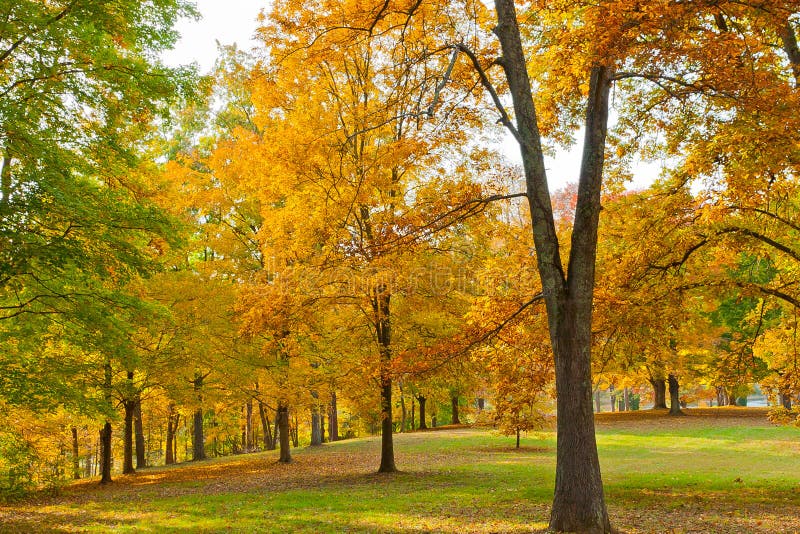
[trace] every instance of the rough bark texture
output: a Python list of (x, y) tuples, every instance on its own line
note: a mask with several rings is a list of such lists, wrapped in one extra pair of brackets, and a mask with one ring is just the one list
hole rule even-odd
[(138, 469), (146, 467), (147, 460), (146, 453), (146, 448), (143, 424), (141, 404), (141, 396), (138, 394), (135, 400), (134, 415), (134, 430), (135, 438), (136, 460), (136, 468)]
[(672, 374), (669, 374), (668, 378), (670, 397), (670, 408), (669, 415), (684, 415), (680, 408), (679, 383), (676, 376)]
[(420, 420), (419, 429), (422, 430), (427, 429), (425, 409), (426, 409), (426, 404), (427, 398), (420, 394), (417, 398), (419, 405), (419, 414)]
[(666, 381), (663, 379), (654, 378), (656, 379), (648, 379), (653, 388), (654, 392), (654, 402), (653, 409), (667, 409), (666, 400)]
[(279, 403), (277, 413), (278, 435), (279, 435), (280, 451), (279, 462), (286, 463), (291, 462), (289, 422), (289, 413), (288, 406), (282, 403)]
[(452, 414), (451, 423), (455, 425), (457, 424), (461, 424), (459, 417), (459, 400), (458, 396), (451, 397), (451, 402)]
[(100, 433), (100, 456), (101, 484), (112, 483), (111, 473), (112, 459), (111, 455), (112, 447), (112, 427), (110, 422), (106, 421), (104, 426)]
[(331, 398), (329, 410), (329, 422), (328, 426), (329, 434), (329, 441), (334, 442), (339, 440), (338, 425), (338, 409), (336, 391), (331, 391)]
[(374, 288), (371, 298), (377, 339), (379, 344), (381, 364), (381, 458), (378, 472), (384, 473), (397, 471), (395, 464), (393, 448), (392, 394), (391, 359), (390, 293), (388, 287), (384, 284), (380, 284)]
[(797, 37), (791, 22), (787, 21), (779, 30), (779, 34), (782, 41), (783, 48), (789, 59), (793, 73), (799, 86), (800, 84), (800, 48), (798, 45)]
[(555, 362), (557, 401), (557, 454), (555, 491), (549, 529), (556, 531), (601, 533), (612, 532), (606, 509), (595, 438), (591, 380), (591, 329), (597, 236), (611, 78), (611, 70), (603, 65), (591, 68), (585, 127), (585, 137), (567, 274), (564, 276), (548, 187), (535, 108), (513, 0), (496, 0), (498, 23), (495, 30), (502, 48), (502, 62), (514, 107), (517, 136), (520, 145), (532, 223), (533, 235)]

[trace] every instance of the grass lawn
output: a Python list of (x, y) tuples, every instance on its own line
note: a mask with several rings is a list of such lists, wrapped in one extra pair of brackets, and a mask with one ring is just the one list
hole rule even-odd
[[(402, 473), (378, 476), (380, 442), (378, 438), (353, 440), (293, 451), (295, 461), (289, 465), (278, 465), (276, 452), (251, 454), (165, 468), (150, 468), (128, 477), (118, 476), (113, 486), (100, 488), (95, 481), (82, 481), (67, 487), (59, 497), (34, 500), (0, 507), (0, 531), (5, 532), (467, 532), (541, 532), (546, 528), (554, 481), (555, 437), (551, 431), (529, 435), (515, 451), (512, 439), (481, 429), (462, 428), (395, 435), (396, 462)], [(773, 427), (765, 419), (765, 410), (750, 408), (688, 410), (688, 417), (670, 418), (663, 413), (643, 412), (600, 415), (597, 420), (598, 442), (611, 524), (626, 533), (709, 532), (717, 533), (800, 532), (800, 429)]]

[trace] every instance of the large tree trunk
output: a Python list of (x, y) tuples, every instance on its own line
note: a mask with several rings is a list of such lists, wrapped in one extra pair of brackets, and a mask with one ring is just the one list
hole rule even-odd
[(427, 398), (420, 394), (417, 398), (419, 405), (419, 411), (420, 423), (418, 428), (421, 430), (427, 429), (425, 409), (426, 409), (426, 404)]
[(100, 433), (100, 450), (101, 484), (112, 483), (111, 473), (112, 461), (112, 446), (112, 427), (110, 422), (106, 421), (104, 426)]
[(666, 381), (661, 378), (650, 378), (649, 381), (653, 388), (654, 394), (654, 402), (653, 409), (667, 409), (666, 400)]
[(147, 458), (146, 455), (146, 446), (143, 425), (141, 401), (141, 396), (138, 394), (135, 400), (134, 415), (134, 428), (135, 438), (136, 460), (136, 468), (138, 469), (146, 467)]
[(286, 463), (291, 462), (289, 423), (289, 415), (288, 406), (279, 401), (277, 413), (278, 435), (279, 435), (280, 451), (279, 462)]
[(670, 397), (671, 401), (669, 415), (684, 415), (680, 408), (679, 385), (677, 378), (674, 374), (669, 374), (668, 378)]
[(72, 425), (71, 429), (72, 441), (72, 452), (73, 474), (73, 479), (80, 479), (80, 454), (78, 436), (78, 431), (76, 427)]
[(179, 419), (179, 414), (175, 413), (175, 405), (171, 402), (168, 407), (166, 439), (165, 464), (170, 465), (176, 463), (175, 445), (174, 445)]
[(384, 473), (397, 471), (394, 458), (393, 443), (392, 393), (391, 360), (390, 294), (388, 286), (384, 284), (380, 284), (372, 289), (371, 301), (375, 320), (375, 327), (380, 349), (381, 405), (381, 459), (378, 472)]
[(203, 422), (202, 395), (202, 389), (205, 376), (196, 373), (193, 383), (196, 398), (198, 405), (194, 412), (193, 427), (192, 458), (193, 461), (198, 461), (206, 459)]
[(332, 390), (331, 395), (331, 399), (329, 409), (329, 422), (328, 426), (329, 436), (329, 441), (334, 442), (339, 440), (338, 425), (338, 409), (336, 392)]
[(460, 424), (459, 413), (459, 399), (457, 395), (451, 397), (452, 416), (451, 420), (451, 424), (456, 425)]
[[(609, 67), (597, 65), (591, 67), (585, 127), (585, 136), (567, 274), (564, 275), (550, 197), (533, 96), (513, 0), (495, 0), (498, 22), (494, 30), (502, 47), (502, 66), (505, 72), (516, 118), (516, 133), (521, 152), (538, 266), (547, 313), (549, 330), (554, 357), (557, 398), (557, 449), (556, 484), (549, 528), (554, 531), (599, 533), (612, 532), (606, 509), (595, 437), (592, 401), (591, 354), (592, 306), (603, 165), (612, 71)], [(511, 128), (510, 119), (506, 116), (500, 119)]]

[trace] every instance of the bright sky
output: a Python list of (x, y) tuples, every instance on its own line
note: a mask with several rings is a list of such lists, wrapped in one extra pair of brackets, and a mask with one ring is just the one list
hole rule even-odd
[(217, 42), (224, 45), (237, 44), (240, 49), (248, 49), (255, 45), (253, 38), (257, 25), (257, 17), (261, 10), (269, 7), (269, 0), (194, 0), (202, 17), (199, 21), (183, 20), (176, 26), (181, 38), (175, 49), (163, 55), (167, 64), (176, 65), (196, 62), (204, 73), (210, 71), (217, 56)]
[[(199, 21), (183, 20), (177, 26), (181, 38), (175, 49), (164, 54), (164, 59), (168, 64), (175, 65), (197, 63), (202, 72), (209, 72), (217, 56), (217, 42), (223, 45), (237, 44), (240, 49), (249, 49), (256, 44), (253, 38), (257, 23), (258, 13), (270, 5), (270, 0), (194, 0), (202, 17)], [(559, 152), (555, 158), (547, 158), (546, 163), (551, 192), (561, 188), (567, 183), (577, 181), (581, 157), (579, 144), (570, 151)], [(629, 187), (636, 188), (644, 187), (656, 179), (661, 165), (640, 163), (634, 170), (635, 180)], [(502, 145), (508, 159), (520, 163), (519, 151), (512, 139)]]

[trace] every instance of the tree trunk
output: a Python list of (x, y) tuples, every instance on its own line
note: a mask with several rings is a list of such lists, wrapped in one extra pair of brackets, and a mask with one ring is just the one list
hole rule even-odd
[(246, 403), (245, 409), (246, 413), (246, 449), (249, 453), (255, 449), (254, 436), (253, 413), (253, 406), (252, 399), (248, 399)]
[(329, 433), (329, 441), (334, 442), (339, 440), (338, 421), (338, 409), (336, 392), (332, 390), (329, 411), (329, 423), (328, 427)]
[(110, 422), (106, 421), (104, 426), (100, 433), (100, 454), (101, 484), (112, 483), (111, 473), (112, 461), (111, 453), (112, 455), (112, 427)]
[(671, 401), (669, 415), (684, 415), (680, 408), (679, 385), (677, 377), (673, 374), (669, 374), (668, 378), (670, 397)]
[(280, 445), (280, 451), (279, 462), (286, 463), (291, 462), (289, 423), (289, 419), (288, 406), (279, 401), (276, 419), (277, 419), (279, 441)]
[(410, 399), (411, 407), (411, 411), (410, 428), (413, 432), (416, 428), (416, 404), (415, 399), (413, 395), (411, 395)]
[(126, 400), (123, 402), (124, 412), (123, 445), (123, 474), (131, 474), (135, 472), (133, 464), (133, 424), (135, 404), (135, 400)]
[(196, 373), (193, 383), (196, 399), (198, 404), (194, 414), (193, 426), (192, 461), (200, 461), (206, 459), (203, 424), (202, 391), (203, 383), (205, 376)]
[(146, 467), (147, 460), (145, 439), (143, 425), (141, 401), (141, 396), (138, 394), (135, 400), (134, 415), (134, 428), (135, 438), (136, 460), (136, 468), (139, 469)]
[(400, 395), (401, 417), (400, 431), (401, 433), (406, 431), (407, 419), (407, 411), (404, 394), (402, 380), (398, 384)]
[(325, 411), (326, 405), (318, 405), (317, 409), (318, 408), (320, 416), (320, 430), (321, 442), (324, 443), (325, 441)]
[(421, 430), (427, 429), (425, 409), (426, 407), (426, 402), (427, 398), (420, 394), (417, 398), (419, 405), (419, 413), (420, 423), (418, 428)]
[(653, 409), (667, 409), (666, 400), (666, 380), (659, 378), (650, 378), (649, 381), (653, 388), (654, 394), (654, 402)]
[(516, 431), (516, 448), (519, 449), (520, 447), (520, 436), (521, 432), (519, 428), (517, 428)]
[(595, 409), (596, 413), (601, 413), (602, 411), (600, 393), (599, 389), (594, 392)]
[(177, 430), (179, 415), (175, 413), (175, 407), (174, 403), (170, 403), (168, 407), (166, 441), (165, 465), (170, 465), (176, 463), (175, 444), (175, 437)]
[(456, 425), (460, 424), (459, 413), (459, 400), (458, 396), (452, 396), (451, 401), (452, 413), (451, 424)]
[[(585, 135), (567, 273), (564, 275), (550, 197), (534, 101), (513, 0), (495, 0), (498, 22), (494, 30), (502, 47), (502, 63), (514, 108), (517, 138), (520, 146), (537, 261), (547, 313), (549, 330), (554, 357), (557, 400), (557, 446), (556, 483), (549, 529), (556, 531), (594, 533), (612, 532), (606, 509), (596, 444), (592, 401), (591, 352), (592, 307), (605, 144), (612, 72), (608, 66), (591, 66), (585, 125)], [(500, 119), (507, 125), (512, 126), (507, 116)]]
[(264, 440), (264, 446), (265, 450), (275, 450), (275, 443), (267, 410), (263, 402), (259, 400), (259, 413), (262, 425)]
[(311, 421), (311, 439), (310, 446), (318, 446), (322, 444), (321, 428), (320, 421), (320, 416), (319, 412), (318, 405), (315, 404), (312, 408)]
[(628, 387), (624, 387), (623, 398), (624, 402), (623, 407), (624, 411), (630, 411), (630, 393)]
[(610, 396), (610, 403), (611, 411), (612, 413), (616, 412), (616, 406), (617, 398), (616, 393), (611, 393)]
[(296, 414), (293, 414), (293, 424), (291, 424), (289, 429), (292, 440), (293, 445), (295, 448), (299, 447), (299, 426)]
[(72, 441), (72, 452), (73, 474), (73, 479), (77, 480), (80, 479), (80, 454), (78, 436), (78, 431), (76, 427), (72, 425), (71, 429)]
[(383, 473), (396, 472), (393, 447), (392, 387), (391, 364), (390, 292), (388, 286), (384, 284), (380, 284), (373, 288), (371, 299), (375, 322), (376, 335), (380, 346), (381, 409), (381, 458), (378, 472)]

